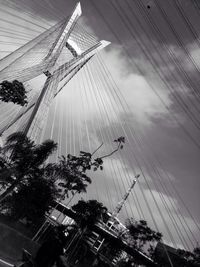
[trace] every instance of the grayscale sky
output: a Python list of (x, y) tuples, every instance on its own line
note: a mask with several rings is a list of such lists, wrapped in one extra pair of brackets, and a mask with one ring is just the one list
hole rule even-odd
[[(200, 8), (196, 0), (141, 0), (138, 6), (139, 0), (112, 1), (81, 0), (82, 12), (81, 24), (88, 31), (100, 39), (108, 40), (112, 43), (102, 52), (97, 61), (93, 60), (90, 66), (93, 77), (99, 80), (98, 65), (101, 58), (106, 66), (108, 78), (112, 77), (111, 87), (115, 84), (116, 92), (110, 93), (108, 84), (102, 82), (100, 90), (104, 102), (100, 102), (101, 116), (95, 98), (98, 93), (98, 89), (88, 83), (84, 70), (75, 77), (57, 98), (52, 105), (44, 137), (53, 138), (63, 145), (57, 153), (66, 153), (64, 147), (71, 153), (77, 153), (81, 149), (92, 152), (103, 140), (104, 144), (102, 153), (109, 152), (112, 148), (110, 141), (121, 135), (126, 135), (127, 141), (124, 148), (120, 153), (113, 156), (112, 161), (106, 160), (103, 172), (95, 174), (94, 182), (88, 189), (88, 196), (83, 198), (97, 198), (112, 210), (125, 192), (135, 174), (140, 173), (141, 177), (120, 216), (122, 219), (132, 216), (137, 219), (141, 217), (136, 209), (141, 208), (146, 219), (153, 228), (157, 227), (164, 234), (164, 238), (169, 244), (173, 244), (173, 237), (178, 246), (193, 248), (200, 239), (200, 213), (199, 206), (200, 176), (200, 104), (199, 76), (200, 62)], [(0, 45), (1, 57), (5, 56), (7, 50), (11, 51), (20, 46), (63, 18), (69, 16), (77, 1), (72, 0), (0, 0), (1, 7), (0, 11), (1, 23), (0, 29), (1, 41)], [(21, 32), (20, 37), (24, 34), (25, 39), (17, 39), (5, 32), (5, 28), (14, 33)], [(114, 105), (115, 113), (110, 107)], [(123, 106), (117, 97), (120, 96)], [(84, 81), (80, 86), (79, 81)]]

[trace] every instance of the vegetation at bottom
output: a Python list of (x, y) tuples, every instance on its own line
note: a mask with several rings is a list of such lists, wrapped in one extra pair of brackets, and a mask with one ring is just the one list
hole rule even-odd
[[(51, 140), (47, 140), (38, 145), (22, 132), (17, 132), (8, 136), (3, 147), (0, 147), (0, 184), (1, 188), (0, 201), (0, 212), (17, 220), (22, 219), (26, 220), (27, 224), (35, 224), (53, 209), (53, 203), (72, 197), (77, 193), (87, 192), (87, 187), (92, 181), (91, 175), (93, 171), (103, 170), (104, 158), (109, 157), (123, 148), (125, 141), (124, 137), (120, 137), (114, 141), (116, 146), (111, 152), (100, 157), (95, 157), (95, 153), (102, 147), (103, 143), (92, 153), (81, 151), (78, 156), (69, 154), (59, 157), (57, 161), (48, 163), (47, 160), (57, 149), (57, 144)], [(157, 243), (162, 241), (162, 234), (150, 228), (145, 220), (141, 220), (137, 221), (132, 218), (128, 218), (125, 223), (126, 229), (118, 233), (118, 238), (134, 249), (143, 253), (155, 261), (157, 261), (155, 250)], [(78, 217), (76, 222), (80, 232), (75, 241), (79, 248), (84, 244), (85, 237), (90, 233), (91, 229), (97, 222), (101, 221), (108, 211), (104, 205), (96, 200), (80, 201), (71, 207)], [(178, 255), (186, 260), (187, 263), (195, 264), (200, 262), (200, 250), (197, 246), (192, 253), (181, 249), (177, 250)], [(117, 257), (123, 251), (114, 244), (105, 241), (105, 245), (100, 252), (109, 257)], [(137, 259), (127, 254), (126, 257), (118, 262), (118, 266), (137, 266)]]
[(96, 152), (100, 149), (102, 145), (92, 153), (81, 151), (79, 155), (75, 156), (70, 154), (58, 158), (57, 162), (48, 163), (47, 160), (57, 148), (57, 144), (51, 140), (47, 140), (38, 145), (22, 132), (16, 132), (7, 137), (4, 145), (0, 149), (0, 184), (1, 188), (0, 203), (0, 211), (17, 219), (27, 219), (28, 222), (33, 223), (42, 217), (51, 210), (55, 200), (61, 201), (77, 193), (87, 192), (87, 186), (93, 181), (87, 172), (91, 171), (103, 170), (103, 160), (117, 152), (125, 141), (123, 136), (115, 140), (116, 148), (109, 153), (99, 157), (94, 157)]

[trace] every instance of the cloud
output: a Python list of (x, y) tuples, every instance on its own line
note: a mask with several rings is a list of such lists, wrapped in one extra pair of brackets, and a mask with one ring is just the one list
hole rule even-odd
[[(127, 60), (123, 54), (121, 49), (117, 46), (112, 46), (112, 50), (104, 52), (103, 58), (108, 69), (110, 74), (114, 77), (115, 81), (114, 81), (117, 86), (116, 90), (121, 99), (123, 106), (118, 105), (120, 106), (117, 108), (121, 108), (121, 114), (124, 110), (123, 109), (125, 106), (125, 112), (132, 112), (133, 116), (141, 123), (147, 124), (151, 123), (150, 117), (163, 116), (167, 113), (166, 109), (163, 105), (160, 100), (152, 90), (152, 89), (147, 81), (146, 77), (140, 75), (131, 68)], [(167, 92), (161, 91), (160, 93), (163, 99), (168, 107), (172, 103)], [(160, 91), (159, 84), (154, 83), (154, 90)], [(145, 61), (142, 61), (143, 65), (145, 65)], [(115, 85), (111, 83), (111, 87)]]
[(186, 67), (188, 70), (194, 72), (195, 68), (195, 64), (197, 68), (200, 68), (199, 52), (199, 44), (196, 42), (190, 42), (192, 43), (188, 44), (188, 48), (187, 46), (189, 52), (191, 56), (191, 58), (194, 63), (192, 66), (188, 64), (187, 63), (185, 58)]
[[(114, 138), (126, 134), (127, 142), (120, 156), (116, 155), (110, 160), (105, 160), (104, 171), (100, 173), (90, 173), (95, 180), (88, 189), (88, 195), (84, 195), (85, 198), (96, 198), (105, 203), (112, 211), (124, 194), (131, 183), (133, 177), (142, 170), (147, 180), (141, 175), (139, 183), (135, 187), (124, 209), (123, 218), (130, 216), (140, 218), (139, 208), (141, 207), (144, 214), (154, 228), (142, 191), (146, 197), (160, 230), (165, 234), (166, 240), (170, 240), (161, 216), (158, 211), (153, 198), (148, 189), (147, 183), (149, 183), (157, 204), (161, 209), (166, 223), (174, 235), (176, 242), (181, 243), (176, 233), (171, 219), (166, 210), (162, 200), (163, 196), (172, 215), (178, 222), (179, 210), (184, 208), (178, 197), (171, 193), (167, 194), (159, 187), (154, 186), (154, 181), (158, 184), (158, 178), (155, 174), (151, 165), (153, 163), (161, 174), (163, 181), (166, 185), (165, 174), (155, 159), (155, 154), (163, 163), (164, 169), (170, 176), (171, 180), (180, 191), (186, 203), (190, 203), (191, 211), (199, 215), (198, 197), (199, 193), (199, 166), (198, 162), (199, 154), (185, 137), (183, 132), (171, 117), (170, 113), (176, 115), (182, 124), (187, 126), (191, 134), (195, 133), (188, 123), (188, 119), (178, 105), (174, 93), (181, 93), (186, 101), (192, 102), (193, 98), (187, 85), (178, 72), (179, 65), (175, 65), (167, 54), (170, 49), (182, 65), (184, 70), (189, 72), (191, 79), (199, 79), (193, 66), (188, 63), (188, 59), (183, 52), (176, 44), (173, 38), (168, 38), (165, 47), (156, 40), (156, 36), (152, 35), (153, 44), (146, 39), (142, 30), (137, 37), (142, 38), (146, 48), (147, 57), (127, 30), (123, 28), (119, 22), (110, 10), (104, 10), (108, 5), (100, 4), (105, 14), (109, 14), (111, 29), (116, 32), (123, 44), (111, 45), (77, 74), (53, 102), (49, 115), (45, 134), (45, 138), (52, 138), (59, 143), (58, 155), (68, 153), (77, 154), (81, 149), (91, 152), (104, 141), (103, 153), (109, 151), (113, 148), (111, 144)], [(24, 11), (23, 18), (28, 10), (44, 19), (48, 23), (53, 24), (71, 12), (75, 1), (61, 1), (55, 5), (55, 1), (48, 1), (48, 7), (40, 1), (36, 0), (27, 2), (26, 6), (20, 4), (20, 8)], [(113, 40), (113, 32), (104, 25), (103, 18), (97, 20), (97, 14), (85, 1), (83, 7), (83, 14), (91, 16), (81, 18), (82, 26), (91, 33), (109, 40)], [(192, 57), (199, 66), (198, 50), (196, 44), (187, 41), (188, 48)], [(197, 234), (193, 221), (184, 214), (182, 214), (193, 232)], [(169, 88), (165, 85), (157, 72), (162, 72), (162, 77), (168, 84)], [(25, 29), (24, 34), (34, 35), (32, 30)], [(167, 110), (155, 92), (160, 96), (169, 109)], [(109, 71), (104, 72), (102, 64), (106, 64)], [(13, 26), (13, 31), (17, 31), (20, 27)], [(186, 239), (185, 231), (180, 225), (181, 230)], [(138, 72), (137, 65), (142, 69), (142, 73)], [(150, 30), (149, 25), (145, 24), (146, 30)], [(128, 49), (129, 55), (125, 52), (124, 46)], [(151, 13), (155, 12), (152, 5)], [(22, 26), (28, 26), (23, 21)], [(161, 29), (167, 29), (161, 24)], [(13, 1), (19, 5), (20, 1)], [(151, 64), (153, 57), (155, 63)], [(20, 23), (19, 18), (15, 22)], [(39, 83), (34, 85), (39, 87)]]
[[(180, 212), (178, 203), (176, 199), (168, 196), (169, 195), (162, 194), (162, 199), (159, 191), (153, 190), (151, 192), (148, 190), (144, 190), (144, 194), (153, 215), (153, 221), (151, 214), (146, 206), (143, 202), (142, 198), (140, 196), (140, 203), (143, 208), (143, 212), (146, 216), (143, 219), (147, 220), (149, 226), (156, 231), (160, 231), (163, 235), (163, 240), (166, 244), (170, 244), (178, 248), (190, 249), (192, 250), (196, 244), (196, 239), (195, 234), (199, 235), (198, 234), (198, 230), (193, 220)], [(138, 215), (136, 203), (130, 201), (126, 207), (127, 208), (129, 217), (131, 216), (138, 221), (140, 218)], [(124, 218), (127, 214), (125, 210), (123, 210), (121, 216), (124, 220)], [(164, 198), (166, 202), (163, 201)]]
[[(142, 177), (141, 177), (127, 200), (124, 207), (120, 213), (120, 217), (123, 221), (127, 218), (133, 217), (137, 220), (142, 219), (146, 220), (152, 229), (159, 231), (163, 234), (163, 240), (168, 244), (172, 244), (176, 247), (188, 249), (188, 247), (192, 249), (195, 244), (195, 233), (198, 234), (198, 230), (193, 220), (190, 218), (183, 212), (179, 202), (176, 197), (170, 196), (160, 191), (152, 189), (150, 193), (149, 189), (143, 188)], [(128, 173), (132, 178), (134, 175), (130, 169), (117, 158), (105, 161), (104, 166), (104, 171), (95, 175), (92, 186), (88, 187), (88, 199), (93, 198), (97, 196), (95, 192), (99, 192), (99, 200), (104, 202), (103, 203), (108, 207), (110, 211), (113, 211), (128, 189), (132, 181), (127, 178)], [(122, 171), (120, 173), (118, 169), (119, 165)], [(154, 216), (152, 221), (151, 212)], [(144, 216), (141, 217), (141, 211)], [(143, 210), (140, 210), (141, 206)], [(150, 214), (149, 207), (151, 211)]]

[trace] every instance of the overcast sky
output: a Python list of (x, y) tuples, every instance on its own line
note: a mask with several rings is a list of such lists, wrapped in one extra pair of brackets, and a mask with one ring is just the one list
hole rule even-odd
[[(200, 11), (197, 1), (187, 0), (156, 0), (109, 1), (83, 0), (81, 4), (83, 14), (80, 22), (85, 29), (100, 39), (109, 40), (111, 44), (95, 58), (70, 82), (52, 104), (47, 123), (43, 136), (53, 138), (62, 145), (58, 153), (77, 153), (81, 149), (92, 152), (99, 145), (104, 142), (102, 153), (108, 153), (113, 147), (110, 142), (121, 135), (126, 136), (127, 141), (123, 150), (105, 162), (104, 171), (95, 175), (93, 184), (89, 188), (87, 198), (97, 198), (109, 207), (111, 211), (124, 194), (135, 174), (141, 173), (140, 179), (121, 214), (122, 219), (132, 216), (137, 219), (145, 217), (151, 226), (158, 229), (164, 233), (164, 239), (169, 243), (175, 243), (186, 248), (195, 246), (200, 234), (200, 222), (199, 200), (200, 183), (199, 179), (200, 167), (199, 161), (200, 157), (200, 108), (199, 103), (200, 93), (199, 88), (200, 50)], [(0, 43), (1, 57), (30, 40), (63, 18), (69, 16), (77, 1), (72, 0), (16, 0), (10, 1), (0, 0), (1, 5), (0, 14), (1, 20), (0, 33), (2, 41)], [(196, 224), (191, 216), (195, 218)]]

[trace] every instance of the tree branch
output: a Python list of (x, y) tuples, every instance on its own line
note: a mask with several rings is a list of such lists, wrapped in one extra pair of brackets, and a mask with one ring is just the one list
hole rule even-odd
[(118, 146), (115, 150), (108, 154), (101, 157), (99, 158), (103, 159), (107, 157), (109, 157), (118, 151), (120, 147), (121, 143), (121, 141), (118, 145)]
[(91, 155), (92, 156), (103, 146), (103, 142)]

